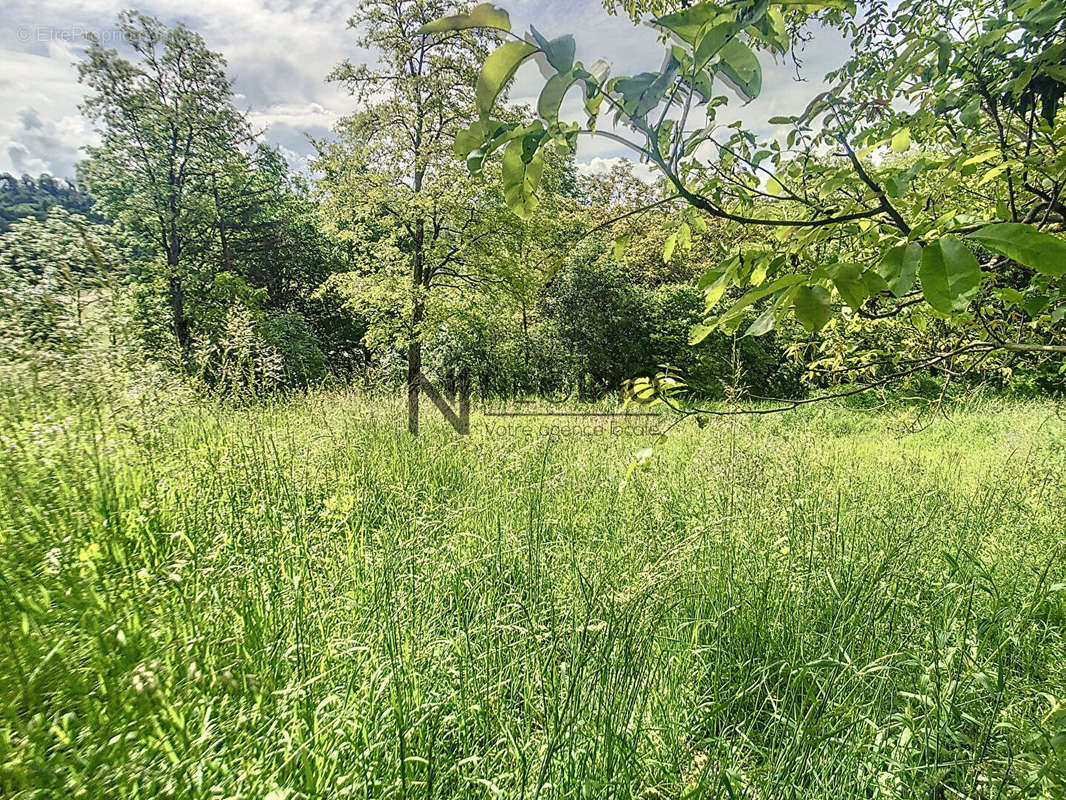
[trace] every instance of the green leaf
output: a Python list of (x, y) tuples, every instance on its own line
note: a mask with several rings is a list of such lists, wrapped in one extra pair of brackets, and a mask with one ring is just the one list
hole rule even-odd
[(997, 157), (999, 154), (998, 150), (991, 149), (970, 157), (961, 163), (961, 167), (966, 167), (974, 164), (983, 163)]
[(766, 193), (779, 198), (786, 193), (784, 186), (775, 176), (768, 179), (766, 186)]
[(768, 296), (787, 290), (807, 279), (807, 276), (799, 274), (788, 274), (778, 278), (768, 285), (761, 286), (748, 292), (719, 317), (717, 321), (718, 326), (730, 332), (738, 327), (745, 311), (748, 307)]
[[(626, 470), (625, 479), (627, 481), (631, 478), (632, 474), (638, 467), (642, 467), (651, 459), (654, 454), (654, 449), (650, 447), (646, 447), (636, 451)], [(649, 401), (636, 400), (636, 402), (640, 402), (643, 404), (650, 404)]]
[(615, 238), (612, 252), (612, 256), (615, 261), (621, 262), (624, 258), (626, 249), (630, 240), (630, 233), (624, 233)]
[(886, 251), (875, 271), (886, 281), (889, 290), (896, 298), (901, 297), (913, 288), (921, 260), (922, 252), (922, 246), (914, 241), (910, 243), (898, 245)]
[(793, 298), (795, 315), (797, 320), (807, 331), (812, 333), (822, 329), (829, 320), (831, 315), (830, 295), (822, 286), (812, 286), (802, 285), (796, 291)]
[(566, 93), (578, 80), (572, 72), (566, 72), (556, 74), (549, 78), (541, 92), (538, 102), (538, 115), (548, 123), (557, 122), (561, 105)]
[(668, 263), (670, 260), (675, 250), (677, 244), (678, 234), (674, 233), (669, 236), (666, 241), (664, 246), (663, 255), (662, 253), (664, 263)]
[(475, 90), (477, 108), (483, 119), (487, 118), (499, 95), (510, 80), (522, 62), (538, 51), (536, 47), (523, 41), (509, 41), (499, 47), (488, 56), (477, 79)]
[(418, 30), (418, 34), (425, 34), (464, 30), (474, 28), (489, 28), (510, 31), (510, 21), (508, 12), (489, 3), (484, 3), (473, 8), (470, 12), (441, 18), (427, 24)]
[(489, 120), (476, 122), (458, 134), (454, 146), (458, 156), (463, 157), (463, 150), (477, 143), (466, 155), (467, 166), (471, 175), (481, 172), (484, 160), (495, 151), (513, 139), (527, 137), (533, 134), (543, 135), (545, 128), (539, 120), (525, 126)]
[(784, 7), (791, 7), (800, 6), (806, 13), (811, 14), (822, 9), (837, 9), (847, 11), (854, 16), (856, 8), (856, 3), (852, 0), (777, 0), (777, 5)]
[(980, 121), (981, 97), (976, 95), (960, 110), (960, 118), (963, 124), (972, 128), (977, 126)]
[(785, 19), (781, 8), (777, 7), (770, 7), (767, 12), (765, 29), (767, 33), (767, 41), (774, 43), (780, 50), (784, 51), (788, 45), (788, 33)]
[(730, 22), (715, 26), (700, 36), (694, 52), (694, 70), (698, 71), (703, 69), (724, 47), (727, 43), (735, 37), (739, 30), (739, 26), (735, 23)]
[(1034, 319), (1045, 311), (1050, 302), (1050, 298), (1044, 295), (1037, 295), (1027, 299), (1023, 306), (1027, 314)]
[(983, 174), (977, 185), (982, 186), (996, 178), (1012, 166), (1011, 162), (1005, 162), (991, 168)]
[(1045, 275), (1056, 277), (1060, 277), (1066, 274), (1066, 241), (1041, 231), (1028, 224), (1007, 222), (988, 225), (967, 236), (988, 249)]
[(837, 290), (848, 306), (855, 310), (859, 309), (869, 295), (867, 287), (862, 278), (863, 266), (857, 263), (845, 262), (830, 265), (825, 268), (827, 273), (832, 280)]
[(731, 39), (719, 52), (720, 60), (714, 67), (716, 73), (724, 77), (727, 83), (746, 102), (756, 98), (761, 91), (762, 81), (762, 73), (761, 66), (756, 56), (746, 44), (737, 39)]
[(543, 151), (537, 147), (529, 156), (529, 146), (527, 142), (528, 136), (520, 139), (516, 138), (507, 145), (502, 160), (502, 175), (505, 199), (509, 208), (521, 219), (528, 219), (540, 203), (536, 193), (543, 171)]
[(911, 136), (909, 128), (904, 128), (893, 136), (891, 142), (891, 148), (894, 153), (903, 153), (910, 149), (911, 145)]
[(963, 243), (953, 236), (946, 236), (925, 247), (922, 253), (919, 274), (924, 295), (929, 305), (939, 312), (946, 314), (965, 309), (970, 299), (979, 287), (981, 279), (980, 266), (972, 253)]
[(1006, 287), (995, 290), (995, 294), (1006, 304), (1022, 307), (1025, 301), (1025, 296), (1019, 291), (1015, 289)]
[(486, 153), (483, 148), (476, 148), (466, 155), (465, 159), (468, 172), (472, 175), (478, 175), (482, 173)]
[(946, 73), (950, 64), (952, 48), (950, 37), (942, 33), (937, 41), (938, 55), (937, 71), (941, 75)]
[(632, 118), (643, 118), (660, 103), (665, 93), (672, 83), (680, 64), (674, 56), (669, 55), (661, 72), (645, 72), (632, 77), (620, 77), (613, 80), (613, 89), (623, 94), (622, 105), (626, 113)]
[(736, 262), (735, 257), (729, 259), (722, 264), (711, 268), (704, 272), (700, 277), (697, 283), (697, 289), (702, 292), (706, 290), (713, 285), (721, 281), (730, 271), (731, 266)]
[(589, 77), (584, 79), (585, 95), (584, 108), (589, 117), (588, 126), (591, 130), (595, 129), (596, 118), (605, 95), (601, 90), (602, 85), (607, 79), (609, 72), (609, 65), (602, 59), (594, 63), (587, 71)]
[(689, 344), (693, 346), (699, 344), (711, 333), (715, 330), (715, 325), (702, 323), (693, 326), (689, 338)]
[(896, 198), (901, 197), (908, 191), (909, 185), (908, 177), (905, 173), (902, 173), (885, 178), (884, 185), (886, 192), (889, 196)]
[(861, 277), (870, 295), (875, 295), (879, 293), (889, 291), (889, 285), (881, 275), (873, 268), (864, 270)]
[(485, 137), (485, 127), (482, 122), (478, 121), (473, 123), (468, 127), (459, 132), (456, 136), (454, 143), (454, 151), (461, 158), (465, 158), (473, 151), (477, 149), (483, 144)]
[(706, 103), (713, 99), (713, 79), (707, 70), (701, 70), (693, 75), (686, 71), (681, 77), (681, 81), (683, 85), (692, 89), (696, 97), (697, 105)]
[(576, 43), (574, 37), (568, 34), (549, 41), (538, 32), (535, 27), (531, 26), (530, 31), (535, 43), (544, 54), (547, 61), (558, 73), (568, 73), (574, 66), (574, 60), (576, 49)]
[(1047, 0), (1042, 4), (1027, 12), (1023, 18), (1022, 25), (1037, 32), (1045, 32), (1056, 25), (1062, 19), (1062, 6), (1060, 0)]
[(687, 222), (682, 222), (678, 231), (678, 243), (683, 249), (687, 251), (691, 250), (692, 230), (690, 226)]
[(731, 274), (727, 271), (720, 274), (705, 286), (701, 285), (699, 288), (704, 292), (705, 305), (708, 310), (712, 308), (719, 302), (728, 286)]
[(694, 44), (701, 31), (711, 22), (724, 16), (720, 8), (712, 3), (702, 2), (678, 12), (660, 17), (654, 20), (653, 24), (671, 31), (690, 44)]
[(743, 334), (744, 337), (751, 336), (756, 337), (764, 335), (773, 329), (775, 322), (775, 315), (776, 305), (771, 305), (758, 317), (752, 323)]

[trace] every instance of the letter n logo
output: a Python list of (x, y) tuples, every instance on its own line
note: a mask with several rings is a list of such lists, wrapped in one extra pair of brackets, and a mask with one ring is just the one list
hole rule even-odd
[[(457, 392), (439, 392), (434, 385), (423, 373), (419, 372), (417, 378), (419, 386), (431, 400), (456, 432), (462, 435), (469, 435), (469, 417), (470, 401), (468, 372), (464, 369), (460, 374)], [(458, 415), (453, 407), (457, 404), (458, 408)]]

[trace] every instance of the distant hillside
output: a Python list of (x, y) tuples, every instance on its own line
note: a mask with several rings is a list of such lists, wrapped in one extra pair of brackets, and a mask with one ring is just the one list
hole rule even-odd
[(90, 195), (73, 181), (66, 179), (57, 179), (45, 173), (37, 178), (27, 175), (18, 178), (6, 172), (0, 176), (0, 233), (7, 231), (13, 222), (30, 215), (43, 220), (51, 207), (58, 205), (70, 211), (81, 214), (93, 221), (103, 221), (103, 217), (92, 212), (93, 201)]

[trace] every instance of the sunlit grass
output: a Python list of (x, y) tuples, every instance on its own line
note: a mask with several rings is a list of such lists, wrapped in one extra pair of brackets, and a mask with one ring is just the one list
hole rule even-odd
[(821, 410), (678, 426), (644, 466), (630, 471), (634, 451), (651, 443), (645, 435), (501, 433), (496, 419), (474, 413), (471, 437), (457, 437), (428, 404), (422, 438), (407, 437), (398, 403), (327, 391), (256, 406), (226, 407), (172, 394), (106, 394), (74, 403), (28, 389), (9, 405), (0, 433), (0, 594), (4, 631), (0, 654), (0, 795), (20, 797), (779, 798), (1060, 796), (1066, 789), (1066, 426), (1051, 403), (972, 403), (917, 434), (906, 435), (900, 411)]

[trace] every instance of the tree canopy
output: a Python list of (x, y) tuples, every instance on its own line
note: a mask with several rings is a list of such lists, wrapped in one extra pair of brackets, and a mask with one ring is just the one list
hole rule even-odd
[[(830, 325), (845, 327), (894, 317), (939, 333), (914, 350), (878, 354), (866, 363), (874, 384), (967, 355), (982, 358), (997, 350), (1040, 355), (1066, 353), (1059, 326), (1066, 312), (1060, 281), (1066, 270), (1062, 189), (1066, 181), (1061, 102), (1066, 86), (1066, 14), (1062, 1), (871, 3), (860, 11), (847, 0), (802, 3), (736, 0), (698, 3), (649, 19), (668, 40), (662, 67), (632, 76), (609, 76), (604, 61), (587, 67), (576, 59), (573, 35), (549, 39), (534, 28), (523, 38), (511, 32), (507, 13), (488, 4), (425, 27), (423, 34), (490, 26), (510, 37), (482, 64), (476, 96), (477, 119), (456, 139), (456, 150), (476, 175), (495, 152), (502, 151), (502, 182), (514, 213), (527, 217), (538, 201), (540, 166), (547, 148), (572, 151), (579, 135), (607, 136), (658, 169), (678, 207), (676, 231), (664, 244), (664, 261), (709, 217), (764, 231), (758, 241), (740, 246), (701, 276), (707, 316), (691, 333), (694, 345), (714, 331), (759, 336), (792, 319), (813, 336)], [(793, 115), (772, 118), (770, 135), (716, 122), (718, 108), (729, 101), (749, 102), (762, 91), (762, 59), (784, 55), (814, 22), (838, 29), (851, 40), (852, 56), (827, 79), (831, 87)], [(548, 71), (534, 118), (511, 123), (500, 118), (497, 99), (520, 65), (536, 57)], [(559, 119), (561, 100), (572, 87), (583, 93), (586, 118), (579, 123)], [(630, 14), (660, 13), (663, 7), (623, 5)]]

